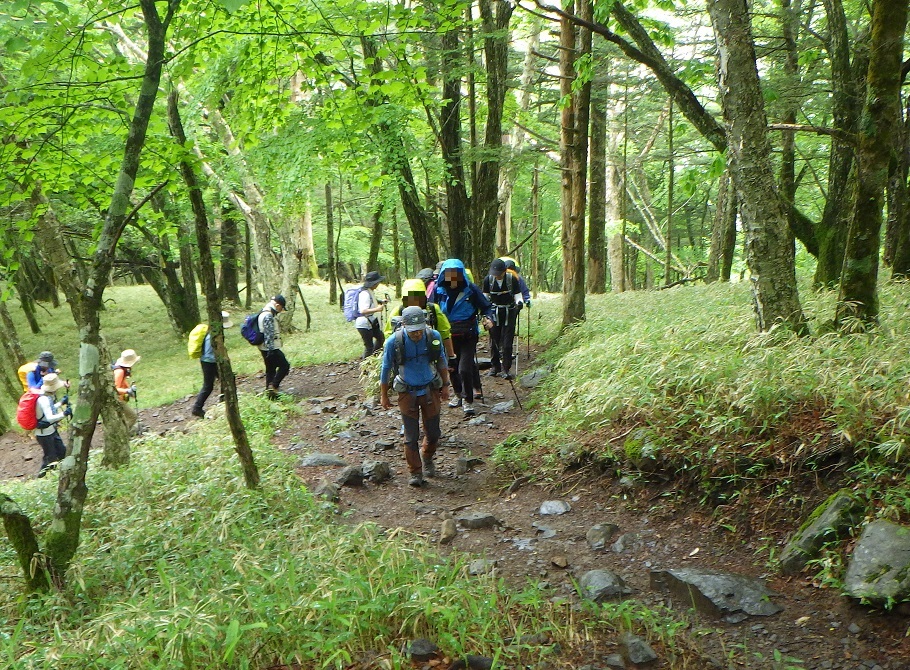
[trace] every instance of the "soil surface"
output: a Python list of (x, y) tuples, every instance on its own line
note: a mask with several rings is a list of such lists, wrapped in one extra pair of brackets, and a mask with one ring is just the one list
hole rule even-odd
[[(410, 487), (399, 437), (400, 422), (397, 410), (385, 411), (363, 397), (357, 362), (294, 369), (281, 388), (303, 407), (303, 412), (275, 435), (274, 446), (300, 456), (315, 452), (336, 454), (353, 466), (367, 460), (389, 461), (394, 477), (383, 485), (343, 486), (339, 506), (353, 522), (367, 521), (417, 534), (437, 545), (441, 554), (460, 552), (496, 561), (496, 573), (517, 585), (537, 580), (549, 598), (578, 601), (574, 583), (588, 570), (603, 569), (618, 573), (633, 590), (630, 596), (648, 606), (667, 605), (693, 621), (685, 636), (701, 659), (686, 667), (839, 669), (844, 670), (905, 670), (910, 668), (910, 619), (906, 609), (889, 613), (865, 608), (839, 595), (834, 589), (818, 588), (808, 577), (784, 579), (769, 571), (759, 548), (715, 527), (709, 510), (665, 494), (671, 485), (623, 488), (613, 475), (598, 475), (586, 470), (567, 474), (559, 481), (528, 481), (498, 476), (488, 461), (494, 446), (535, 419), (534, 414), (515, 406), (503, 415), (490, 412), (493, 405), (518, 398), (525, 404), (529, 392), (500, 378), (482, 377), (485, 401), (475, 405), (482, 421), (470, 421), (460, 408), (443, 407), (443, 441), (436, 458), (438, 475), (421, 488)], [(673, 568), (711, 569), (762, 578), (777, 595), (771, 600), (784, 608), (781, 613), (732, 624), (689, 610), (688, 605), (649, 587), (651, 570)], [(0, 479), (35, 477), (42, 452), (35, 440), (14, 432), (0, 437)], [(191, 396), (168, 406), (142, 410), (141, 424), (154, 432), (192, 429)], [(500, 522), (494, 529), (460, 530), (450, 545), (438, 545), (443, 518), (488, 511)], [(591, 550), (584, 536), (593, 525), (610, 523), (619, 528), (613, 539), (631, 532), (624, 552)], [(606, 655), (619, 652), (617, 641), (605, 640), (587, 658), (576, 648), (554, 667), (606, 668)], [(324, 478), (334, 479), (342, 467), (297, 467), (298, 474), (312, 489)], [(541, 504), (549, 499), (568, 502), (572, 510), (560, 515), (540, 515)], [(240, 380), (241, 391), (260, 391), (264, 384), (261, 377)], [(456, 474), (456, 461), (460, 456), (476, 459), (466, 474)], [(664, 655), (647, 668), (674, 668)], [(802, 660), (802, 664), (775, 662), (775, 655)], [(790, 529), (781, 529), (776, 541), (783, 542)], [(533, 368), (521, 356), (523, 370)]]

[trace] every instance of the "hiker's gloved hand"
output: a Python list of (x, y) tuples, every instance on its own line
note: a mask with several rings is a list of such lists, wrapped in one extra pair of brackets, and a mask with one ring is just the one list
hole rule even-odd
[(73, 416), (73, 411), (71, 407), (67, 406), (63, 413), (64, 417), (65, 417), (69, 418)]
[(524, 303), (529, 310), (531, 309), (531, 300), (529, 299), (525, 301), (524, 302)]
[(69, 399), (68, 394), (61, 399), (60, 404), (63, 405), (69, 405)]
[(523, 302), (518, 302), (515, 307), (517, 311), (521, 311), (524, 306), (524, 304)]
[(128, 396), (135, 398), (137, 393), (137, 389), (135, 384), (132, 384), (129, 388), (128, 392)]

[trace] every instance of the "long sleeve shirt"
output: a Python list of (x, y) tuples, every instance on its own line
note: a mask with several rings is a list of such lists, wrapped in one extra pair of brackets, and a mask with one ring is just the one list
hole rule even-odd
[(280, 334), (280, 328), (274, 312), (270, 309), (264, 309), (259, 316), (259, 326), (264, 338), (262, 344), (259, 345), (260, 350), (267, 352), (274, 350), (281, 349), (282, 344)]
[(214, 350), (210, 333), (205, 336), (203, 344), (203, 348), (200, 360), (207, 363), (215, 363), (215, 357)]
[(37, 399), (36, 412), (36, 418), (51, 423), (50, 427), (44, 428), (35, 428), (35, 436), (45, 436), (52, 435), (57, 429), (57, 424), (64, 418), (64, 414), (60, 411), (61, 403), (54, 403), (51, 395), (43, 394)]

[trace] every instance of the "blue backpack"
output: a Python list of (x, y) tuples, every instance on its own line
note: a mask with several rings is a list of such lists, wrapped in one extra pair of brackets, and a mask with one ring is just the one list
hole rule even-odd
[(363, 286), (349, 288), (345, 291), (344, 298), (343, 309), (344, 315), (347, 321), (353, 321), (362, 316), (359, 310), (359, 297), (360, 293), (363, 289)]
[(261, 312), (249, 315), (245, 318), (243, 323), (240, 328), (241, 335), (252, 345), (257, 346), (263, 343), (264, 336), (260, 329), (259, 322), (259, 317)]

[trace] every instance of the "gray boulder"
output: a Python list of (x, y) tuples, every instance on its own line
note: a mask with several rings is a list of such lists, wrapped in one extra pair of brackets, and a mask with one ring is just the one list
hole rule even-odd
[(848, 596), (880, 606), (887, 606), (893, 603), (910, 600), (910, 527), (898, 525), (884, 520), (877, 520), (866, 526), (850, 559), (845, 578), (845, 592)]
[(540, 507), (539, 512), (542, 515), (562, 515), (572, 510), (571, 506), (568, 502), (560, 500), (549, 500), (543, 502)]
[(492, 414), (502, 414), (510, 412), (514, 408), (515, 403), (512, 399), (507, 401), (501, 402), (494, 405), (489, 409)]
[(468, 567), (468, 573), (473, 576), (488, 574), (494, 571), (497, 565), (497, 561), (488, 559), (476, 559), (471, 561)]
[(439, 651), (438, 646), (433, 642), (424, 638), (420, 638), (412, 641), (408, 647), (407, 652), (412, 661), (421, 662), (426, 662), (435, 658)]
[(843, 538), (851, 528), (860, 522), (863, 510), (862, 503), (848, 490), (842, 490), (832, 495), (813, 512), (791, 538), (780, 556), (780, 569), (783, 574), (792, 575), (801, 571), (809, 561), (817, 557), (819, 551), (825, 543)]
[(541, 382), (544, 379), (550, 374), (550, 370), (547, 368), (538, 368), (520, 377), (519, 383), (524, 388), (536, 388)]
[(336, 479), (336, 483), (342, 486), (362, 486), (364, 481), (364, 473), (362, 467), (358, 465), (352, 465), (347, 467), (346, 467), (341, 471)]
[(362, 470), (364, 477), (368, 479), (375, 484), (383, 483), (391, 478), (391, 465), (385, 461), (365, 461), (362, 466)]
[(298, 465), (301, 467), (316, 467), (339, 466), (345, 466), (349, 464), (342, 458), (334, 454), (324, 453), (314, 453), (303, 457)]
[(606, 524), (598, 524), (590, 528), (586, 534), (587, 541), (591, 549), (597, 551), (601, 551), (605, 549), (607, 544), (618, 530), (617, 524), (608, 523)]
[(441, 526), (439, 543), (444, 545), (450, 543), (457, 535), (457, 528), (454, 519), (444, 519)]
[(608, 599), (626, 594), (630, 592), (621, 577), (610, 571), (604, 570), (592, 570), (585, 573), (579, 581), (579, 592), (582, 597), (597, 603), (601, 603)]
[(783, 608), (771, 602), (770, 597), (778, 595), (767, 588), (762, 580), (734, 574), (706, 570), (688, 569), (652, 570), (650, 577), (651, 589), (669, 591), (673, 596), (687, 602), (700, 612), (723, 619), (729, 623), (738, 623), (750, 616), (769, 616), (780, 612)]

